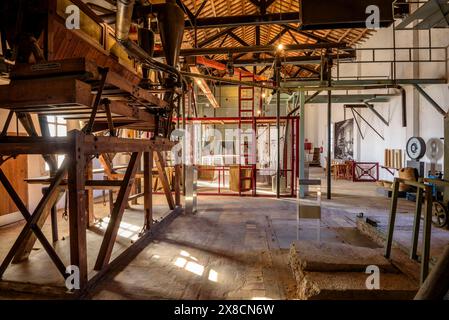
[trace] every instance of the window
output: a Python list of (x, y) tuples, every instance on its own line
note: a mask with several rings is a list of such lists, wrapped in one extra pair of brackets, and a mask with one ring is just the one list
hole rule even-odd
[[(67, 122), (64, 118), (56, 116), (47, 116), (47, 120), (50, 134), (51, 137), (62, 137), (67, 136)], [(57, 155), (58, 168), (61, 165), (65, 157), (64, 155)], [(45, 163), (45, 170), (48, 171), (49, 167), (47, 163)]]

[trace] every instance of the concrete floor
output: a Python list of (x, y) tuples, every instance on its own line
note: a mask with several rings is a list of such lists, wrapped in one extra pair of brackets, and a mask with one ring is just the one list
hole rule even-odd
[[(110, 274), (91, 292), (89, 298), (96, 299), (293, 299), (296, 284), (288, 264), (288, 253), (290, 246), (297, 238), (296, 204), (290, 199), (219, 197), (200, 197), (198, 214), (191, 216), (180, 216), (129, 264)], [(342, 243), (375, 249), (381, 247), (356, 229), (356, 214), (363, 211), (365, 215), (387, 216), (390, 200), (377, 194), (375, 183), (354, 183), (347, 181), (334, 181), (334, 198), (330, 202), (323, 197), (323, 211), (321, 227), (321, 240), (330, 243)], [(30, 281), (43, 284), (63, 284), (60, 276), (52, 266), (44, 251), (38, 247), (32, 254), (29, 262), (11, 266), (5, 274), (5, 280)], [(141, 204), (126, 211), (124, 220), (127, 224), (114, 250), (115, 256), (131, 243), (131, 238), (140, 230), (143, 219)], [(0, 228), (0, 260), (4, 257), (23, 224), (23, 222)], [(434, 230), (433, 237), (432, 254), (436, 256), (449, 239), (449, 232), (444, 230)], [(400, 224), (408, 224), (414, 209), (413, 203), (400, 199), (399, 208)], [(89, 232), (89, 266), (92, 267), (102, 237), (94, 232)], [(162, 196), (155, 196), (156, 216), (161, 218), (166, 209)], [(315, 240), (315, 230), (305, 225), (300, 235), (302, 240)], [(63, 239), (56, 247), (65, 262), (68, 260), (66, 246), (69, 242)], [(60, 220), (60, 235), (66, 238), (68, 222)], [(101, 204), (96, 204), (97, 215), (105, 215), (108, 209)], [(312, 176), (324, 176), (322, 170), (313, 169)], [(17, 298), (6, 293), (0, 293), (0, 298)], [(398, 239), (406, 238), (410, 235), (398, 233)], [(49, 236), (48, 223), (43, 232)]]

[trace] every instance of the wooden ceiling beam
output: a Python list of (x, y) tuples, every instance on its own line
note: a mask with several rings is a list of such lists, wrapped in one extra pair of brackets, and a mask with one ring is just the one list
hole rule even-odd
[(196, 23), (194, 23), (196, 19), (195, 15), (190, 11), (188, 7), (184, 4), (182, 0), (176, 0), (176, 2), (178, 5), (184, 12), (188, 17), (189, 19), (188, 23), (193, 25)]
[(300, 68), (305, 70), (311, 73), (319, 75), (321, 73), (315, 69), (311, 67), (305, 66), (307, 65), (303, 65), (298, 68)]
[(203, 0), (203, 1), (198, 9), (195, 14), (195, 21), (201, 13), (205, 6), (208, 1), (209, 0)]
[(312, 33), (300, 30), (288, 24), (284, 24), (284, 26), (290, 30), (299, 34), (303, 36), (307, 37), (316, 41), (319, 42), (333, 43), (333, 41), (330, 41), (330, 40)]
[(347, 29), (345, 33), (339, 38), (338, 42), (344, 41), (342, 40), (345, 39), (351, 31), (351, 29)]
[(297, 78), (297, 77), (302, 70), (299, 66), (296, 72), (295, 72), (293, 76), (290, 77), (292, 78)]
[(199, 48), (203, 47), (220, 38), (223, 36), (225, 36), (229, 35), (229, 32), (231, 32), (237, 28), (235, 27), (232, 27), (225, 29), (208, 38), (207, 38), (199, 43), (198, 46)]
[(250, 45), (238, 36), (232, 31), (228, 31), (229, 36), (230, 36), (238, 42), (243, 46), (248, 46)]
[(295, 43), (299, 45), (300, 43), (296, 38), (291, 31), (291, 30), (288, 29), (288, 32), (291, 37), (294, 41)]
[[(200, 18), (196, 19), (196, 25), (197, 29), (229, 27), (235, 26), (240, 27), (240, 26), (261, 25), (277, 24), (300, 23), (298, 12), (284, 12), (282, 13), (273, 13), (261, 14), (224, 16)], [(195, 27), (191, 25), (190, 21), (185, 21), (185, 29), (192, 29)]]
[(271, 68), (269, 66), (265, 66), (256, 74), (260, 76), (261, 75), (268, 69)]
[(260, 10), (261, 4), (261, 2), (264, 0), (249, 0), (256, 8)]
[(289, 31), (286, 27), (283, 27), (281, 31), (274, 37), (269, 41), (267, 45), (271, 45), (277, 41), (278, 39), (282, 38), (283, 35)]

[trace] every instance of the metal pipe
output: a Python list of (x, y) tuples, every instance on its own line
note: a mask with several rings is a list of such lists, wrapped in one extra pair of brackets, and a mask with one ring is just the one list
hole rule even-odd
[(279, 200), (280, 196), (280, 179), (281, 175), (280, 173), (281, 169), (281, 165), (280, 161), (281, 161), (280, 138), (280, 99), (281, 91), (279, 87), (280, 83), (280, 72), (281, 66), (278, 58), (276, 61), (275, 69), (276, 75), (276, 84), (278, 87), (276, 94), (277, 95), (276, 108), (276, 116), (277, 138), (277, 157), (276, 180), (276, 196)]
[[(300, 134), (299, 132), (300, 141), (299, 146), (300, 154), (299, 163), (300, 161), (299, 172), (299, 177), (302, 182), (306, 179), (305, 170), (305, 164), (306, 160), (305, 155), (305, 104), (306, 106), (305, 99), (305, 93), (301, 91), (299, 95), (300, 97), (300, 107), (299, 105), (300, 111)], [(300, 188), (299, 193), (300, 197), (303, 198), (306, 196), (306, 186), (301, 185), (297, 187)]]
[(168, 73), (177, 76), (179, 83), (181, 77), (179, 71), (175, 68), (166, 64), (160, 62), (151, 57), (148, 53), (131, 40), (127, 39), (127, 40), (117, 42), (126, 50), (129, 55), (143, 63), (144, 65), (160, 71)]
[(332, 88), (331, 90), (332, 80), (331, 67), (330, 62), (328, 57), (326, 68), (327, 68), (327, 79), (329, 90), (327, 91), (328, 95), (327, 121), (328, 128), (327, 161), (327, 199), (331, 201), (332, 195), (332, 181), (331, 169), (332, 171), (331, 164), (331, 136), (332, 114)]
[(331, 201), (331, 194), (332, 190), (331, 177), (332, 179), (331, 172), (332, 168), (331, 167), (331, 136), (332, 114), (332, 91), (328, 89), (328, 98), (327, 119), (328, 130), (327, 159), (327, 199)]
[(116, 38), (120, 41), (127, 40), (129, 35), (130, 25), (131, 27), (132, 16), (134, 5), (134, 0), (117, 0), (116, 27), (115, 25), (116, 31)]
[[(181, 70), (181, 75), (190, 78), (198, 78), (210, 80), (225, 83), (239, 85), (255, 87), (272, 90), (278, 90), (279, 88), (278, 86), (274, 86), (266, 85), (255, 82), (248, 82), (236, 80), (228, 79), (201, 74), (193, 73), (182, 71)], [(289, 93), (292, 91), (288, 90), (285, 90), (285, 89), (281, 91), (285, 93)]]
[(405, 89), (401, 86), (397, 85), (399, 86), (396, 86), (396, 89), (400, 90), (401, 94), (402, 110), (402, 125), (404, 128), (407, 127), (407, 110), (406, 97), (406, 93)]
[(185, 89), (182, 94), (181, 98), (182, 100), (181, 102), (182, 128), (184, 136), (182, 141), (183, 145), (182, 154), (182, 190), (184, 197), (186, 193), (185, 184), (187, 154), (186, 155), (187, 150), (186, 131), (186, 91), (188, 95), (190, 92), (187, 85), (187, 84), (183, 84), (185, 85)]
[(399, 89), (397, 85), (359, 85), (361, 86), (355, 85), (349, 85), (345, 86), (339, 85), (330, 85), (332, 86), (306, 87), (300, 87), (295, 90), (300, 91), (312, 91), (319, 90), (324, 91), (333, 90), (338, 91), (359, 90), (374, 90), (387, 89), (392, 88)]
[[(321, 62), (320, 56), (309, 56), (288, 56), (282, 58), (281, 62), (294, 65), (300, 65), (307, 64), (305, 65), (314, 64), (320, 64)], [(256, 66), (262, 66), (273, 65), (275, 58), (264, 57), (266, 58), (248, 59), (241, 59), (234, 61), (234, 66), (238, 67), (258, 65)], [(332, 59), (340, 61), (351, 61), (356, 58), (353, 54), (340, 54), (338, 55), (332, 55)], [(224, 61), (220, 61), (221, 63), (226, 62)]]
[(119, 44), (123, 46), (127, 53), (144, 64), (154, 69), (162, 71), (170, 74), (176, 76), (179, 85), (181, 78), (177, 69), (173, 67), (162, 63), (152, 58), (151, 55), (129, 39), (129, 32), (132, 20), (132, 16), (134, 4), (134, 0), (117, 0), (116, 29), (116, 38)]

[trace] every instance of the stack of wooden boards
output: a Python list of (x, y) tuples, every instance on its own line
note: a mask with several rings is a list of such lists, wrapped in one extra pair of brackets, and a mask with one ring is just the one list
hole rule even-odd
[(403, 168), (403, 151), (400, 149), (385, 149), (384, 166), (388, 168), (400, 169)]

